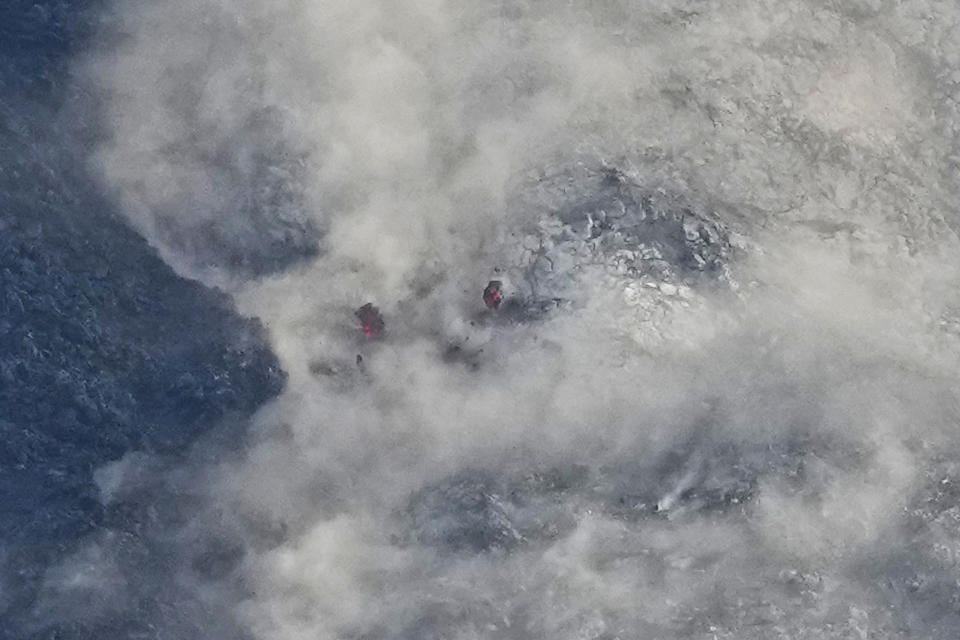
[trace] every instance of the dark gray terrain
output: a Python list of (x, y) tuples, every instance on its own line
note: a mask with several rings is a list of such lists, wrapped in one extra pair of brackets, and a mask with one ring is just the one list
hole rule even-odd
[[(94, 470), (134, 450), (174, 460), (228, 416), (232, 417), (226, 438), (242, 438), (241, 419), (283, 389), (285, 376), (266, 342), (260, 323), (238, 315), (227, 295), (176, 275), (120, 217), (87, 174), (81, 141), (96, 134), (96, 124), (71, 122), (59, 109), (75, 97), (67, 66), (71, 54), (88, 43), (100, 8), (96, 2), (11, 2), (0, 13), (0, 335), (0, 638), (107, 638), (142, 632), (164, 604), (131, 584), (130, 605), (108, 620), (68, 620), (36, 609), (46, 570), (77, 550), (85, 538), (107, 535), (122, 537), (130, 555), (151, 556), (160, 552), (137, 532), (145, 505), (119, 503), (105, 509), (94, 481)], [(131, 561), (130, 571), (152, 571), (155, 579), (172, 560), (162, 556)]]

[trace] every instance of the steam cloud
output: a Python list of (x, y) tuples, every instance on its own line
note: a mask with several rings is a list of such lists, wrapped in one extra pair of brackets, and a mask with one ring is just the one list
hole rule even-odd
[[(91, 162), (134, 223), (180, 271), (229, 289), (244, 312), (263, 319), (290, 380), (286, 393), (257, 414), (245, 442), (164, 472), (165, 481), (201, 498), (190, 521), (158, 525), (179, 555), (201, 554), (175, 578), (185, 598), (224, 622), (206, 622), (206, 638), (241, 630), (253, 638), (950, 638), (960, 622), (956, 518), (957, 326), (958, 79), (960, 12), (952, 2), (682, 2), (240, 1), (122, 3), (109, 43), (83, 63), (91, 83), (104, 92), (110, 135)], [(84, 589), (118, 590), (114, 543), (100, 539), (71, 562), (99, 567), (86, 583), (66, 585), (76, 567), (50, 574), (50, 610), (79, 606)], [(106, 502), (147, 481), (140, 456), (100, 471)], [(371, 300), (385, 312), (384, 338), (364, 342), (352, 312)], [(503, 280), (514, 310), (487, 314), (479, 293), (492, 278)]]

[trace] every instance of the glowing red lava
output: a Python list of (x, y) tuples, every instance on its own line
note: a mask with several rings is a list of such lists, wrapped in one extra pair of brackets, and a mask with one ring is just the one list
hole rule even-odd
[(502, 290), (502, 282), (497, 280), (491, 280), (483, 292), (483, 299), (487, 307), (491, 309), (498, 309), (503, 299)]
[(372, 338), (377, 336), (385, 329), (385, 323), (379, 309), (369, 302), (358, 309), (355, 313), (356, 317), (360, 320), (364, 334), (366, 338)]

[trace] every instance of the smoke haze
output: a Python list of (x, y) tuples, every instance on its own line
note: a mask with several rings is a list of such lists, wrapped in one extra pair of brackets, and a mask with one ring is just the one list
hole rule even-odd
[[(178, 272), (229, 291), (242, 313), (262, 319), (288, 379), (284, 394), (258, 411), (241, 441), (202, 443), (187, 462), (169, 465), (135, 453), (97, 472), (104, 505), (161, 484), (175, 497), (148, 530), (180, 563), (156, 590), (175, 590), (184, 606), (157, 619), (158, 637), (246, 637), (271, 640), (445, 638), (953, 638), (960, 623), (957, 439), (960, 300), (957, 296), (960, 12), (951, 1), (854, 1), (504, 2), (341, 0), (138, 2), (117, 3), (104, 21), (105, 41), (76, 64), (108, 127), (89, 164), (129, 220)], [(121, 543), (104, 534), (48, 575), (41, 610), (48, 616), (109, 616), (129, 607)], [(379, 339), (364, 340), (353, 313), (368, 301), (382, 309), (387, 327)], [(493, 279), (504, 282), (505, 308), (487, 311), (480, 292)]]

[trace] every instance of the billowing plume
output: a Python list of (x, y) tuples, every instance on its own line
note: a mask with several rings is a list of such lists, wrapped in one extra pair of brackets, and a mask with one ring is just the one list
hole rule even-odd
[[(286, 640), (306, 638), (948, 638), (957, 625), (957, 534), (947, 526), (957, 416), (956, 214), (958, 10), (948, 3), (647, 2), (235, 1), (124, 3), (113, 40), (86, 63), (87, 74), (105, 93), (110, 135), (91, 162), (134, 223), (180, 270), (229, 287), (242, 310), (263, 320), (290, 378), (286, 394), (259, 412), (240, 451), (215, 466), (201, 455), (176, 477), (203, 478), (201, 523), (172, 530), (191, 542), (214, 530), (227, 559), (214, 571), (186, 567), (178, 581), (216, 602), (253, 638)], [(383, 311), (387, 329), (380, 340), (365, 340), (354, 312), (369, 302)], [(483, 287), (501, 282), (503, 303), (484, 306)]]

